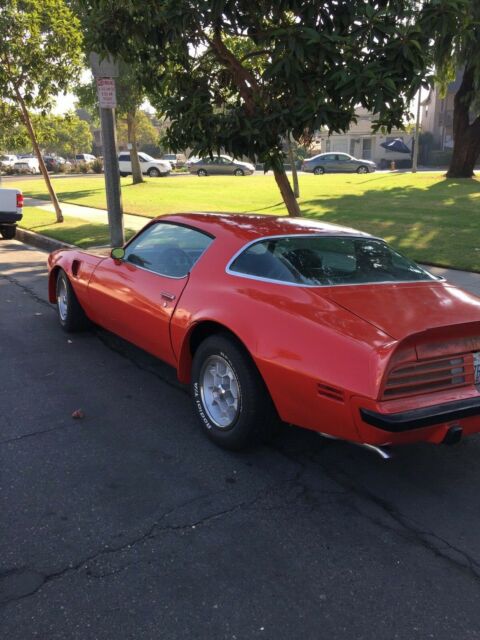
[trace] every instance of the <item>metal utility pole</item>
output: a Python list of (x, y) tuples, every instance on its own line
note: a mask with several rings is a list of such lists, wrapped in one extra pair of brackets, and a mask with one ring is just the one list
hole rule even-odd
[(420, 123), (421, 101), (421, 86), (419, 89), (418, 96), (417, 109), (415, 129), (414, 138), (414, 143), (412, 163), (412, 173), (417, 173), (418, 155), (419, 141)]
[(104, 169), (108, 214), (108, 220), (112, 247), (121, 247), (125, 242), (122, 200), (121, 196), (120, 179), (114, 110), (116, 106), (115, 77), (118, 77), (118, 65), (109, 58), (101, 60), (98, 54), (92, 53), (90, 59), (93, 75), (96, 80), (100, 111), (101, 132), (102, 138)]

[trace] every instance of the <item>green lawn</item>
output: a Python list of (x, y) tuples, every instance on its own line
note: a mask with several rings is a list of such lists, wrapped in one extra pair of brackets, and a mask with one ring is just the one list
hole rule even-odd
[[(76, 245), (83, 248), (95, 245), (109, 245), (110, 239), (108, 225), (100, 223), (94, 223), (77, 217), (65, 216), (65, 221), (60, 224), (56, 223), (55, 218), (55, 214), (40, 208), (30, 207), (25, 207), (23, 216), (20, 226), (24, 228), (61, 241)], [(127, 238), (131, 237), (134, 232), (126, 228), (125, 233)]]
[[(327, 175), (321, 176), (300, 174), (300, 206), (306, 216), (336, 223), (348, 225), (383, 237), (412, 258), (429, 263), (480, 271), (480, 180), (445, 180), (442, 173), (420, 173), (414, 174)], [(273, 177), (256, 175), (244, 178), (219, 176), (203, 178), (195, 176), (148, 179), (144, 184), (133, 186), (130, 178), (122, 179), (122, 193), (125, 212), (151, 216), (174, 212), (197, 211), (215, 211), (248, 212), (282, 215), (286, 213)], [(60, 200), (78, 204), (105, 208), (105, 193), (102, 179), (88, 177), (82, 178), (63, 178), (54, 181)], [(17, 183), (27, 196), (45, 197), (46, 190), (42, 180)]]

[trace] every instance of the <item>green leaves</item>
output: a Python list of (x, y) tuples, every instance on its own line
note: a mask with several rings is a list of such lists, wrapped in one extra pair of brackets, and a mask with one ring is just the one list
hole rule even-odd
[(18, 90), (24, 98), (27, 105), (32, 108), (48, 108), (57, 94), (66, 91), (72, 82), (80, 72), (82, 59), (81, 48), (81, 35), (79, 22), (63, 0), (10, 0), (0, 9), (0, 32), (3, 36), (0, 40), (0, 91), (4, 99), (16, 100)]
[(210, 153), (223, 149), (235, 156), (247, 156), (273, 164), (282, 158), (282, 139), (291, 133), (296, 140), (308, 139), (314, 130), (324, 127), (336, 132), (347, 129), (354, 118), (355, 109), (359, 104), (377, 113), (379, 125), (388, 128), (401, 126), (410, 101), (427, 72), (430, 61), (431, 35), (427, 27), (432, 24), (434, 11), (445, 11), (450, 17), (465, 0), (432, 0), (423, 4), (410, 0), (366, 0), (351, 2), (332, 0), (234, 0), (172, 0), (116, 3), (111, 0), (85, 0), (78, 3), (85, 21), (88, 40), (99, 50), (122, 55), (128, 63), (135, 63), (151, 102), (169, 118), (168, 145), (174, 149), (192, 148), (199, 153)]

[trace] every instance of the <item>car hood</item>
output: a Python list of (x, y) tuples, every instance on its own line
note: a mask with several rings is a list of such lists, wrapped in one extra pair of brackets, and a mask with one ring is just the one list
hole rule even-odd
[[(480, 321), (480, 298), (466, 292), (445, 282), (419, 282), (407, 283), (328, 287), (328, 291), (324, 289), (322, 295), (396, 339), (401, 340), (409, 335), (433, 328)], [(318, 288), (319, 294), (323, 290)]]

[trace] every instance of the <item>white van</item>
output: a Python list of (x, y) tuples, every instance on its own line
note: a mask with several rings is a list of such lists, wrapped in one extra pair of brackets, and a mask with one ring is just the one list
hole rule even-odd
[[(156, 177), (165, 176), (169, 174), (172, 168), (171, 164), (166, 160), (156, 159), (143, 152), (138, 152), (139, 159), (142, 173), (152, 177)], [(130, 153), (128, 150), (124, 152), (120, 152), (118, 157), (119, 161), (119, 170), (122, 177), (126, 176), (132, 173), (132, 169)]]

